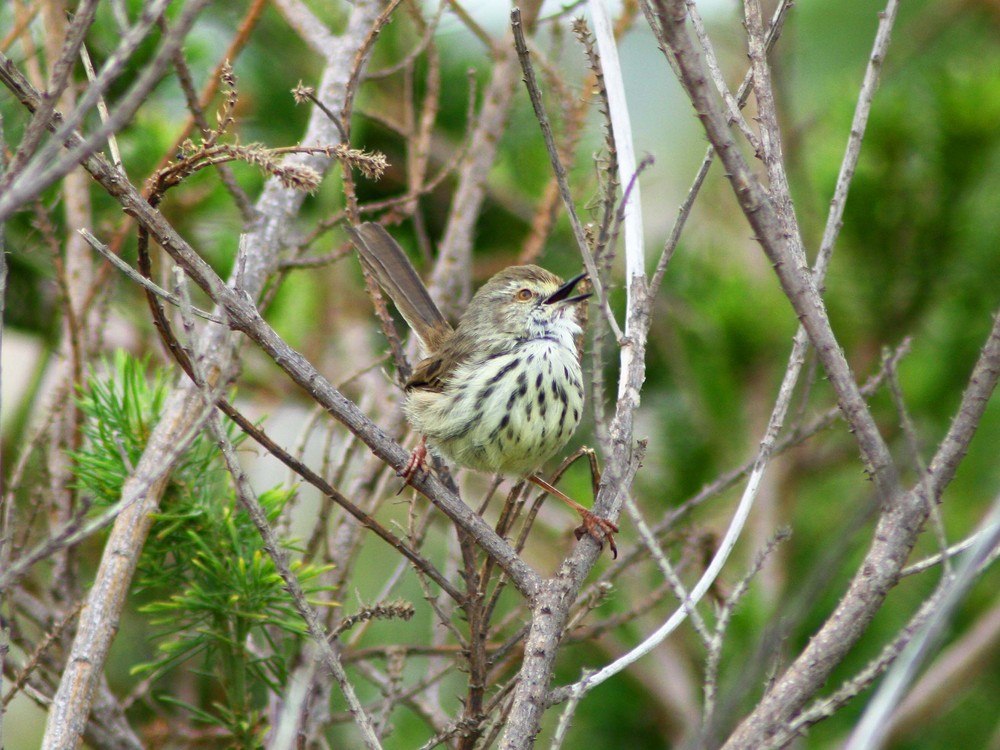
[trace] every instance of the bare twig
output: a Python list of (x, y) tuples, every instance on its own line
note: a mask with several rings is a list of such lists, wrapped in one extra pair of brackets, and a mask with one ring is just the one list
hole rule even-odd
[[(904, 568), (900, 573), (901, 578), (920, 573), (942, 564), (947, 559), (952, 558), (970, 548), (977, 540), (981, 532), (976, 532), (966, 538), (935, 554), (927, 557)], [(1000, 545), (992, 551), (991, 561), (1000, 556)]]
[(726, 107), (729, 123), (735, 124), (756, 155), (762, 156), (761, 140), (746, 121), (741, 112), (742, 102), (734, 97), (725, 81), (718, 60), (697, 6), (692, 0), (687, 0), (687, 9), (700, 44), (705, 56), (706, 64), (716, 88)]
[[(4, 220), (21, 205), (72, 170), (85, 156), (94, 152), (109, 134), (116, 132), (131, 118), (159, 80), (175, 52), (179, 48), (198, 15), (208, 0), (194, 0), (185, 6), (168, 33), (164, 35), (156, 55), (142, 67), (142, 72), (127, 94), (122, 98), (109, 118), (84, 139), (76, 139), (66, 152), (57, 156), (89, 109), (95, 105), (99, 96), (121, 72), (134, 50), (147, 36), (150, 26), (156, 21), (166, 4), (166, 0), (157, 0), (144, 7), (142, 18), (123, 38), (118, 50), (108, 58), (94, 82), (89, 86), (73, 112), (58, 119), (53, 117), (49, 126), (57, 124), (53, 138), (35, 154), (0, 196), (0, 221)], [(5, 76), (0, 65), (0, 78)]]
[[(177, 296), (163, 289), (147, 278), (141, 275), (111, 251), (105, 244), (101, 242), (86, 229), (80, 229), (79, 233), (93, 249), (98, 252), (128, 278), (154, 294), (176, 306), (180, 305), (181, 301)], [(225, 325), (225, 320), (221, 317), (197, 308), (192, 308), (193, 314), (201, 318), (220, 325)]]
[(753, 579), (760, 571), (767, 559), (778, 545), (790, 538), (792, 532), (788, 529), (781, 529), (768, 541), (764, 548), (757, 553), (749, 569), (717, 611), (715, 627), (708, 645), (704, 683), (704, 707), (702, 719), (702, 731), (705, 732), (711, 725), (716, 705), (718, 669), (727, 628), (738, 604), (746, 594)]
[[(361, 704), (337, 653), (333, 648), (315, 610), (309, 603), (300, 583), (289, 567), (288, 556), (267, 520), (267, 515), (253, 491), (236, 455), (235, 450), (214, 410), (209, 426), (221, 450), (234, 485), (237, 497), (260, 534), (264, 549), (271, 558), (293, 601), (296, 610), (305, 623), (312, 641), (324, 663), (336, 680), (347, 702), (366, 747), (370, 750), (379, 750), (381, 746), (370, 717)], [(205, 388), (200, 382), (198, 387)]]
[[(112, 164), (121, 171), (123, 164), (119, 148), (114, 134), (110, 134), (108, 138), (108, 143)], [(89, 81), (93, 84), (95, 76), (95, 73), (91, 59), (85, 45), (81, 45), (80, 52), (81, 58)], [(108, 108), (103, 96), (99, 96), (97, 103), (98, 111), (102, 120), (106, 122), (109, 117), (109, 113)]]
[[(457, 180), (446, 229), (438, 248), (438, 254), (429, 288), (445, 315), (454, 315), (470, 297), (471, 260), (474, 231), (484, 197), (487, 176), (496, 156), (498, 141), (495, 135), (503, 130), (514, 101), (513, 93), (516, 85), (518, 66), (516, 57), (508, 42), (496, 44), (491, 41), (489, 47), (495, 50), (491, 78), (483, 93), (483, 102), (470, 137), (468, 149), (458, 167)], [(538, 0), (530, 0), (522, 4), (522, 10), (531, 27), (541, 4)], [(464, 11), (457, 2), (450, 5), (464, 21)], [(471, 28), (478, 28), (469, 18), (466, 22)]]
[(51, 128), (56, 105), (71, 79), (74, 61), (78, 55), (86, 34), (94, 20), (97, 4), (96, 0), (89, 0), (79, 5), (72, 23), (67, 30), (60, 56), (53, 64), (48, 89), (49, 96), (35, 110), (31, 121), (23, 134), (18, 148), (8, 164), (0, 181), (0, 192), (5, 192), (25, 168), (44, 137), (47, 130)]
[[(893, 364), (888, 364), (886, 368), (888, 373), (888, 388), (899, 417), (913, 466), (924, 485), (921, 492), (929, 504), (928, 511), (939, 548), (944, 575), (949, 578), (952, 572), (950, 560), (947, 556), (948, 546), (947, 535), (938, 505), (932, 498), (927, 481), (926, 464), (921, 454), (920, 442), (908, 410), (899, 380), (897, 370)], [(889, 359), (888, 355), (884, 354), (883, 359)]]
[(569, 220), (574, 232), (575, 238), (591, 282), (594, 286), (595, 295), (603, 316), (620, 344), (624, 336), (610, 308), (609, 301), (581, 223), (575, 209), (575, 202), (570, 191), (565, 168), (559, 154), (548, 117), (542, 104), (541, 95), (530, 59), (527, 44), (523, 32), (520, 9), (516, 8), (511, 13), (511, 26), (514, 32), (515, 44), (529, 94), (545, 143)]

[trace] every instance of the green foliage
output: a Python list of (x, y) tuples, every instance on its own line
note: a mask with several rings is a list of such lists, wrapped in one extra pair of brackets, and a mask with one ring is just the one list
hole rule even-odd
[(82, 448), (72, 454), (78, 487), (92, 494), (98, 505), (110, 505), (120, 498), (122, 485), (140, 459), (151, 432), (160, 416), (167, 391), (168, 372), (159, 368), (147, 379), (148, 358), (138, 361), (119, 349), (110, 362), (104, 361), (100, 370), (91, 367), (87, 387), (78, 396), (77, 403), (85, 419), (81, 429), (84, 440)]
[[(211, 677), (224, 696), (207, 709), (164, 696), (166, 700), (189, 709), (196, 718), (226, 728), (240, 747), (256, 747), (266, 729), (261, 712), (266, 702), (265, 688), (281, 694), (288, 677), (284, 636), (296, 638), (305, 634), (304, 623), (295, 611), (271, 557), (262, 550), (259, 534), (245, 514), (239, 513), (232, 492), (225, 498), (195, 486), (173, 508), (159, 516), (144, 553), (147, 564), (138, 586), (156, 599), (139, 610), (152, 616), (151, 623), (159, 628), (158, 660), (135, 667), (132, 672), (164, 674), (188, 661), (201, 658), (201, 674)], [(293, 492), (275, 489), (262, 493), (258, 499), (272, 522), (277, 518)], [(323, 587), (308, 585), (326, 569), (294, 562), (290, 567), (308, 593), (318, 593)]]
[[(1000, 168), (1000, 59), (994, 16), (974, 4), (946, 17), (927, 0), (903, 4), (874, 103), (824, 294), (835, 331), (860, 381), (876, 370), (882, 349), (912, 335), (911, 353), (899, 364), (899, 380), (925, 460), (947, 429), (997, 303)], [(283, 695), (291, 658), (303, 648), (302, 627), (271, 559), (238, 504), (215, 445), (201, 435), (176, 465), (138, 563), (135, 610), (126, 613), (141, 634), (119, 639), (108, 673), (153, 677), (162, 705), (148, 711), (157, 720), (175, 708), (209, 727), (216, 742), (249, 747), (261, 744), (268, 691)], [(752, 456), (783, 370), (796, 322), (717, 165), (711, 170), (656, 302), (636, 437), (650, 440), (635, 494), (653, 519)], [(871, 540), (874, 506), (851, 436), (841, 421), (775, 460), (746, 540), (722, 575), (721, 594), (734, 582), (772, 524), (791, 524), (795, 535), (775, 553), (731, 621), (720, 664), (719, 705), (711, 734), (721, 741), (835, 608)], [(838, 173), (865, 65), (884, 0), (795, 5), (772, 56), (786, 154), (807, 250), (813, 258)], [(73, 473), (80, 496), (104, 508), (116, 503), (164, 407), (170, 375), (120, 352), (93, 370), (77, 401), (84, 418)], [(643, 182), (650, 262), (704, 151), (704, 136), (687, 103), (648, 83), (669, 75), (661, 55), (642, 31), (623, 36), (622, 53), (640, 147), (658, 160)], [(324, 63), (270, 7), (234, 60), (240, 96), (232, 138), (278, 146), (299, 142), (311, 107), (294, 105), (289, 90), (299, 79), (315, 85)], [(357, 328), (375, 331), (356, 261), (284, 275), (265, 313), (278, 332), (336, 380), (358, 367), (349, 345)], [(550, 172), (523, 88), (519, 85), (475, 226), (474, 275), (477, 282), (516, 257)], [(10, 269), (5, 325), (33, 333), (51, 353), (62, 331), (58, 242), (72, 233), (58, 185), (5, 224)], [(574, 746), (663, 748), (690, 719), (663, 709), (674, 700), (641, 669), (589, 695), (569, 738)], [(392, 128), (426, 92), (427, 56), (419, 55), (412, 75), (383, 77), (361, 86), (352, 114), (352, 145), (385, 151), (393, 167), (380, 182), (358, 181), (361, 204), (397, 198), (408, 190), (408, 146)], [(433, 175), (465, 147), (471, 68), (480, 105), (493, 70), (479, 40), (464, 45), (449, 10), (434, 38), (442, 77), (429, 168)], [(217, 175), (206, 169), (167, 194), (160, 207), (172, 225), (226, 276), (246, 221)], [(995, 733), (991, 700), (1000, 688), (995, 657), (954, 688), (950, 705), (893, 748), (986, 747)], [(175, 75), (166, 75), (118, 138), (128, 173), (139, 182), (170, 156), (188, 113)], [(973, 528), (997, 483), (1000, 407), (994, 402), (940, 508), (951, 540)], [(826, 694), (854, 676), (896, 633), (936, 581), (934, 571), (905, 581), (826, 685)], [(664, 543), (689, 584), (716, 543), (742, 484), (683, 518)], [(245, 8), (217, 2), (206, 7), (183, 48), (198, 90), (206, 85)], [(392, 229), (424, 273), (452, 208), (456, 181), (450, 177), (418, 198), (420, 222), (405, 221)], [(560, 655), (558, 683), (564, 684), (637, 642), (671, 604)], [(343, 183), (336, 168), (299, 211), (289, 240), (317, 236), (307, 251), (320, 256), (335, 249), (343, 236), (315, 226), (343, 208)], [(741, 80), (747, 62), (738, 5), (705, 16), (731, 83)], [(290, 403), (304, 398), (255, 353), (244, 360), (240, 388), (245, 398)], [(400, 14), (379, 33), (369, 70), (390, 69), (413, 50), (418, 30)], [(627, 614), (662, 582), (658, 572), (622, 575), (598, 619)], [(654, 658), (682, 667), (677, 695), (699, 682), (705, 652), (687, 630)], [(385, 586), (386, 552), (376, 540), (349, 566), (351, 588), (367, 599)], [(916, 475), (895, 408), (883, 389), (871, 399), (873, 411), (908, 482)], [(836, 402), (811, 358), (789, 420), (810, 419)], [(581, 210), (595, 191), (600, 132), (586, 132), (570, 182)], [(868, 699), (864, 696), (796, 741), (808, 748), (836, 746), (849, 731)], [(418, 628), (382, 625), (363, 634), (362, 649), (379, 647), (433, 632), (430, 607), (417, 607)], [(561, 216), (540, 263), (566, 276), (579, 266), (567, 223)], [(427, 723), (402, 702), (386, 717), (395, 727), (389, 746), (416, 747), (427, 738)], [(986, 575), (952, 625), (960, 636), (996, 604), (996, 572)], [(111, 313), (152, 332), (133, 285), (110, 275)], [(109, 6), (102, 3), (86, 44), (99, 68), (120, 40)], [(94, 226), (109, 236), (123, 228), (120, 203), (92, 188)], [(532, 564), (571, 542), (536, 526), (524, 552)], [(565, 39), (565, 56), (538, 50), (571, 88), (578, 85), (578, 51)], [(156, 30), (109, 93), (114, 101), (138, 76), (161, 38)], [(28, 119), (13, 97), (0, 98), (7, 142), (16, 145)], [(562, 482), (573, 497), (590, 502), (590, 475), (581, 461)], [(254, 201), (265, 179), (258, 169), (234, 163), (235, 179)], [(427, 557), (440, 560), (451, 534), (436, 522), (428, 528)], [(465, 675), (453, 675), (433, 689), (454, 705), (465, 689)], [(291, 494), (275, 489), (259, 498), (271, 520), (281, 514)], [(292, 563), (297, 577), (316, 595), (323, 568)], [(607, 398), (616, 392), (618, 351), (609, 345), (605, 353)], [(521, 599), (508, 587), (493, 622), (510, 621)], [(625, 297), (618, 268), (608, 290), (620, 321)], [(544, 81), (545, 97), (558, 133), (562, 131), (553, 81)], [(312, 11), (325, 21), (349, 7), (312, 2)], [(96, 545), (83, 544), (75, 568), (90, 570)], [(406, 516), (406, 507), (390, 503), (381, 512), (396, 524)], [(28, 442), (25, 431), (7, 432), (4, 449)], [(936, 550), (932, 534), (925, 534), (913, 557)], [(399, 578), (409, 597), (423, 595), (412, 576)], [(122, 243), (122, 257), (134, 263), (134, 232)], [(621, 547), (636, 543), (631, 523), (624, 523)], [(12, 25), (12, 11), (0, 2), (0, 27)], [(145, 719), (141, 702), (128, 712), (138, 728)], [(411, 655), (405, 679), (427, 665)], [(591, 431), (581, 429), (574, 442), (593, 444)], [(363, 700), (380, 689), (361, 679)], [(350, 747), (357, 733), (333, 728)], [(154, 273), (161, 275), (164, 258), (153, 252)], [(204, 110), (212, 123), (218, 96)]]
[[(299, 639), (306, 631), (271, 557), (262, 548), (260, 536), (249, 517), (240, 511), (217, 452), (209, 440), (201, 435), (178, 463), (138, 563), (137, 592), (149, 601), (139, 609), (157, 630), (158, 659), (135, 667), (131, 671), (164, 677), (193, 659), (200, 659), (199, 672), (216, 698), (200, 706), (163, 695), (162, 700), (185, 708), (197, 719), (224, 729), (238, 747), (257, 747), (267, 728), (262, 715), (267, 689), (281, 693), (289, 674), (285, 656), (292, 651), (285, 638)], [(119, 350), (101, 374), (92, 371), (87, 389), (77, 398), (84, 420), (84, 445), (72, 455), (80, 488), (92, 494), (100, 506), (119, 500), (123, 483), (139, 459), (162, 410), (169, 380), (164, 369), (146, 375), (147, 365)], [(257, 498), (271, 523), (276, 520), (295, 490), (272, 489)], [(309, 594), (324, 590), (314, 582), (326, 568), (294, 562), (289, 566)]]

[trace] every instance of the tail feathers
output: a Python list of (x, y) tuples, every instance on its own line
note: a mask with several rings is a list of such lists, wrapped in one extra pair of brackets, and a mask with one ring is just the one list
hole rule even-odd
[(427, 353), (436, 351), (452, 328), (440, 311), (402, 248), (382, 226), (374, 223), (364, 223), (357, 227), (345, 227), (365, 267), (392, 300), (407, 323), (418, 337)]

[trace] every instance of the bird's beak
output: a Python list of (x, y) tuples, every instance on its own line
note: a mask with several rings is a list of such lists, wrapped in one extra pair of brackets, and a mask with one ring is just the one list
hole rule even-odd
[(584, 272), (568, 280), (547, 298), (542, 302), (545, 304), (553, 304), (558, 302), (575, 303), (585, 300), (591, 296), (591, 292), (579, 295), (573, 297), (569, 297), (575, 286), (588, 275)]

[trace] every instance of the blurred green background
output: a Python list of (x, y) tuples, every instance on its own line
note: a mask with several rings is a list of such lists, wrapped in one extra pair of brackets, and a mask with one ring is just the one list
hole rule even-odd
[[(883, 352), (910, 337), (910, 352), (898, 367), (901, 386), (926, 462), (949, 425), (1000, 298), (1000, 6), (987, 0), (960, 2), (904, 2), (893, 38), (825, 288), (835, 332), (860, 381), (877, 371)], [(638, 437), (650, 441), (634, 493), (651, 519), (684, 501), (717, 476), (753, 457), (788, 358), (796, 320), (716, 164), (708, 177), (656, 303)], [(722, 738), (759, 699), (765, 680), (797, 654), (840, 598), (870, 539), (875, 509), (852, 439), (841, 422), (776, 459), (745, 540), (723, 577), (722, 588), (732, 588), (762, 543), (781, 525), (793, 529), (792, 538), (772, 557), (734, 618), (722, 657), (716, 739)], [(793, 193), (810, 258), (818, 247), (881, 5), (865, 0), (796, 3), (772, 58)], [(641, 181), (650, 270), (705, 150), (705, 137), (641, 18), (620, 43), (638, 150), (656, 159)], [(697, 639), (683, 629), (656, 656), (588, 697), (567, 740), (568, 747), (649, 749), (684, 746), (685, 706), (697, 712), (704, 653)], [(37, 382), (58, 335), (53, 259), (30, 213), (21, 213), (5, 227), (10, 275), (4, 331), (3, 452), (13, 457), (31, 422), (30, 399), (16, 381)], [(235, 65), (240, 91), (237, 127), (242, 143), (293, 144), (301, 137), (308, 111), (293, 105), (288, 91), (300, 80), (313, 83), (321, 64), (270, 7)], [(550, 168), (521, 86), (477, 227), (476, 282), (515, 260)], [(288, 342), (315, 361), (325, 358), (330, 320), (368, 328), (377, 341), (355, 262), (349, 258), (336, 266), (288, 274), (268, 316)], [(1000, 658), (995, 647), (924, 718), (892, 738), (897, 750), (934, 750), (941, 747), (1000, 748)], [(232, 261), (242, 220), (214, 175), (202, 174), (168, 197), (162, 210), (179, 230), (224, 274)], [(940, 510), (951, 541), (971, 533), (1000, 487), (1000, 409), (993, 403)], [(467, 70), (473, 69), (480, 93), (492, 70), (483, 50), (447, 12), (435, 39), (441, 55), (444, 91), (432, 163), (438, 166), (459, 143), (466, 125)], [(168, 78), (118, 139), (132, 180), (144, 179), (174, 139), (185, 112), (176, 84)], [(860, 670), (903, 625), (938, 581), (938, 571), (903, 581), (872, 626), (830, 681), (831, 690)], [(390, 106), (398, 84), (389, 81), (362, 89), (353, 145), (385, 152), (394, 166), (378, 185), (361, 185), (362, 200), (400, 194), (405, 187), (400, 143), (366, 111)], [(195, 72), (205, 73), (246, 8), (219, 2), (209, 7), (184, 50)], [(738, 85), (746, 65), (740, 7), (714, 2), (703, 10), (731, 87)], [(567, 648), (558, 676), (567, 682), (637, 641), (662, 618), (647, 615), (593, 644)], [(672, 545), (680, 553), (720, 534), (740, 490), (738, 486), (683, 519)], [(241, 396), (275, 412), (278, 400), (303, 405), (304, 397), (253, 360), (242, 375)], [(959, 640), (997, 608), (998, 572), (989, 570), (960, 607), (946, 644)], [(133, 613), (116, 644), (112, 678), (127, 690), (130, 665), (149, 658), (149, 624)], [(147, 317), (131, 286), (117, 280), (115, 312), (144, 334), (126, 345), (162, 356)], [(593, 153), (602, 148), (598, 116), (593, 112), (573, 175), (580, 207), (597, 194)], [(909, 481), (917, 475), (892, 402), (883, 388), (871, 401), (878, 421)], [(836, 747), (865, 704), (866, 694), (800, 740), (802, 748)], [(298, 218), (305, 231), (341, 207), (339, 178), (332, 173)], [(39, 712), (19, 700), (6, 716), (8, 750), (30, 747)], [(414, 42), (411, 26), (391, 23), (378, 42), (372, 68), (390, 65)], [(563, 274), (577, 266), (567, 225), (561, 220), (541, 263)], [(449, 181), (420, 201), (431, 238), (440, 236), (454, 185)], [(601, 613), (620, 611), (660, 581), (654, 572), (623, 582)], [(403, 713), (388, 747), (418, 747), (428, 736), (420, 720)], [(814, 416), (834, 403), (820, 372), (796, 412)], [(572, 86), (579, 86), (583, 57), (568, 37), (557, 59)], [(10, 95), (0, 99), (8, 143), (16, 143), (25, 118)], [(90, 193), (105, 230), (120, 221), (117, 205), (95, 189)], [(498, 36), (506, 16), (482, 1), (467, 8)], [(112, 25), (103, 23), (89, 42), (95, 57), (114, 46)], [(258, 172), (237, 164), (237, 178), (252, 197), (263, 183)], [(43, 198), (57, 234), (68, 233), (53, 190)], [(392, 641), (400, 623), (373, 627), (370, 642)], [(587, 475), (581, 470), (566, 485), (586, 497)], [(617, 359), (609, 350), (604, 358), (612, 397)], [(317, 255), (342, 241), (331, 233), (316, 242)], [(359, 565), (358, 590), (380, 582)], [(317, 3), (313, 10), (336, 24), (337, 12)], [(934, 552), (933, 536), (926, 533), (917, 553)], [(0, 33), (12, 22), (10, 9), (0, 11)], [(619, 275), (612, 302), (624, 309)], [(134, 237), (126, 241), (124, 256), (134, 262)], [(586, 424), (574, 443), (593, 443)], [(554, 726), (548, 723), (538, 746), (544, 746)]]

